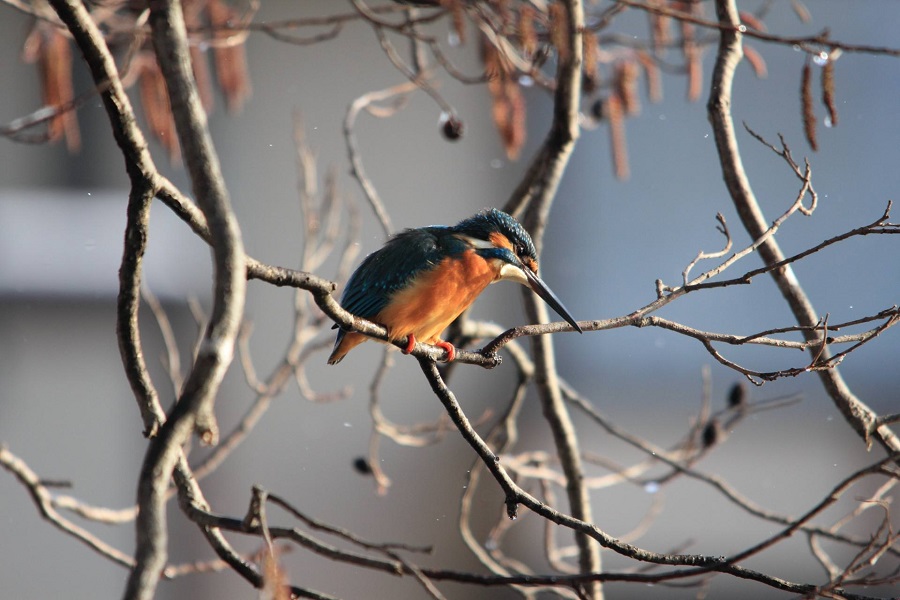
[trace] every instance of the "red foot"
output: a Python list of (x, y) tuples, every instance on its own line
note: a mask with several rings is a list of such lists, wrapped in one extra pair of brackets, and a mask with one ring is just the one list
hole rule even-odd
[[(452, 344), (443, 340), (439, 340), (433, 345), (446, 351), (447, 355), (445, 362), (452, 362), (456, 356), (456, 349)], [(411, 354), (416, 344), (416, 339), (414, 335), (410, 334), (407, 337), (407, 346), (400, 351), (404, 354)]]
[(456, 355), (456, 351), (454, 346), (450, 343), (443, 340), (439, 340), (433, 344), (437, 347), (444, 349), (447, 353), (447, 357), (445, 362), (451, 362), (455, 359)]

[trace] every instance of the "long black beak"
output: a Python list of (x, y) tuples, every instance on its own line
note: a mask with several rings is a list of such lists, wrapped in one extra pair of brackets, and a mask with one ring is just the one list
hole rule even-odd
[(525, 274), (531, 289), (540, 297), (579, 333), (583, 333), (582, 329), (552, 290), (533, 272), (529, 268), (525, 267), (521, 269)]

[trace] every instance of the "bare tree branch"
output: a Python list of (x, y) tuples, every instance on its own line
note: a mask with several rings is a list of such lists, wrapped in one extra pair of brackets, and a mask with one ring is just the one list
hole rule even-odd
[[(181, 447), (196, 425), (209, 442), (217, 437), (212, 409), (214, 394), (232, 356), (242, 310), (245, 281), (244, 257), (238, 228), (230, 211), (218, 168), (205, 128), (205, 116), (199, 102), (189, 67), (185, 62), (187, 43), (179, 4), (168, 4), (151, 11), (151, 24), (157, 37), (160, 63), (167, 78), (173, 106), (178, 107), (176, 121), (199, 203), (210, 228), (216, 263), (216, 299), (206, 341), (187, 381), (181, 401), (149, 447), (139, 486), (140, 512), (136, 523), (138, 542), (135, 567), (126, 590), (126, 598), (151, 598), (165, 561), (167, 532), (164, 507), (169, 478), (181, 453)], [(145, 213), (150, 194), (155, 192), (154, 170), (141, 135), (135, 126), (127, 99), (122, 103), (124, 91), (113, 83), (103, 97), (116, 137), (126, 156), (126, 164), (133, 181), (140, 179), (147, 183), (132, 195), (138, 197), (135, 222), (140, 223), (141, 210)], [(82, 4), (73, 0), (54, 0), (53, 5), (62, 20), (67, 24), (90, 65), (97, 83), (113, 82), (118, 78), (114, 63), (99, 32)], [(139, 272), (126, 264), (123, 289), (130, 290), (129, 299), (120, 309), (120, 314), (130, 315), (119, 322), (135, 319), (139, 285)], [(134, 352), (138, 342), (133, 331), (126, 345), (126, 352)], [(143, 362), (139, 357), (132, 356), (132, 361)], [(141, 390), (139, 397), (149, 392)]]
[[(752, 239), (759, 239), (768, 228), (743, 166), (731, 112), (731, 99), (734, 70), (741, 58), (742, 33), (738, 29), (740, 20), (734, 0), (716, 0), (716, 9), (721, 28), (721, 37), (710, 90), (708, 109), (725, 182), (740, 218)], [(876, 416), (848, 387), (836, 368), (819, 371), (819, 376), (834, 403), (857, 433), (869, 443), (871, 434), (890, 454), (900, 451), (900, 439), (886, 427), (871, 429)], [(790, 267), (784, 266), (771, 272), (776, 284), (791, 308), (800, 325), (811, 326), (818, 322), (818, 315)], [(778, 244), (773, 238), (769, 238), (759, 248), (762, 259), (770, 266), (785, 259)], [(814, 332), (806, 332), (807, 340), (815, 340), (820, 337)], [(830, 359), (830, 354), (824, 347), (820, 356), (824, 360)], [(814, 347), (809, 350), (815, 356), (820, 350)]]
[(401, 97), (419, 88), (415, 81), (397, 85), (377, 92), (370, 92), (355, 100), (350, 106), (344, 121), (344, 133), (353, 174), (359, 182), (371, 207), (379, 221), (386, 236), (391, 235), (393, 228), (387, 211), (374, 186), (364, 170), (354, 131), (353, 130), (358, 114), (373, 103)]
[[(111, 561), (132, 570), (124, 597), (152, 598), (160, 578), (230, 568), (268, 598), (288, 590), (293, 597), (332, 598), (327, 593), (288, 584), (278, 560), (286, 539), (312, 553), (359, 568), (411, 577), (430, 598), (444, 598), (439, 582), (511, 587), (528, 599), (547, 592), (569, 598), (603, 598), (602, 582), (613, 581), (696, 588), (701, 597), (720, 573), (805, 597), (867, 598), (848, 589), (896, 583), (899, 549), (888, 504), (899, 480), (895, 413), (878, 416), (852, 394), (835, 369), (843, 359), (900, 322), (898, 306), (840, 323), (815, 311), (791, 268), (794, 263), (855, 236), (900, 233), (900, 225), (890, 222), (891, 202), (880, 217), (785, 258), (775, 239), (785, 221), (797, 212), (809, 216), (818, 204), (810, 162), (795, 160), (783, 136), (776, 147), (745, 125), (748, 133), (781, 157), (800, 182), (792, 204), (773, 223), (765, 220), (743, 169), (730, 109), (733, 72), (741, 57), (742, 35), (835, 58), (842, 51), (900, 56), (899, 50), (831, 41), (827, 31), (810, 37), (775, 36), (764, 32), (766, 4), (753, 14), (737, 13), (736, 0), (716, 0), (718, 21), (704, 19), (702, 3), (620, 0), (586, 18), (582, 1), (474, 3), (464, 0), (404, 0), (377, 8), (355, 0), (356, 13), (252, 23), (258, 4), (252, 1), (244, 13), (221, 11), (206, 24), (192, 4), (184, 24), (179, 0), (160, 0), (138, 14), (119, 5), (85, 5), (79, 0), (50, 0), (90, 67), (95, 86), (79, 98), (100, 94), (131, 180), (116, 313), (120, 353), (150, 441), (140, 475), (137, 506), (111, 510), (51, 492), (57, 482), (44, 481), (1, 445), (0, 464), (26, 488), (43, 517)], [(240, 49), (252, 31), (298, 46), (335, 38), (353, 21), (372, 27), (388, 60), (411, 81), (357, 98), (344, 116), (344, 131), (352, 172), (387, 236), (393, 230), (387, 209), (366, 171), (354, 128), (360, 113), (392, 117), (420, 87), (453, 119), (452, 108), (437, 91), (442, 72), (464, 83), (496, 83), (493, 72), (469, 78), (455, 68), (443, 46), (455, 46), (473, 26), (509, 70), (502, 75), (516, 89), (533, 84), (554, 97), (551, 128), (506, 208), (520, 217), (540, 250), (559, 182), (587, 116), (580, 114), (582, 98), (611, 93), (620, 110), (619, 128), (639, 103), (638, 73), (657, 80), (661, 71), (687, 77), (691, 95), (702, 91), (702, 51), (719, 40), (708, 107), (727, 188), (753, 243), (735, 252), (725, 217), (716, 216), (725, 241), (722, 250), (696, 253), (673, 288), (657, 279), (655, 299), (625, 316), (581, 322), (588, 332), (623, 327), (654, 327), (697, 340), (715, 360), (757, 383), (817, 370), (835, 404), (855, 431), (885, 448), (886, 457), (837, 481), (798, 518), (756, 504), (724, 478), (699, 471), (697, 463), (723, 444), (747, 416), (797, 400), (793, 397), (751, 402), (745, 385), (719, 411), (712, 408), (711, 379), (707, 372), (700, 404), (677, 443), (660, 445), (619, 428), (559, 376), (550, 334), (573, 330), (567, 323), (547, 323), (547, 308), (528, 291), (525, 296), (528, 325), (507, 330), (462, 316), (449, 331), (459, 348), (487, 342), (480, 351), (458, 350), (456, 362), (438, 367), (446, 351), (418, 343), (412, 353), (446, 412), (431, 423), (392, 423), (380, 410), (393, 355), (389, 347), (369, 389), (372, 424), (368, 459), (357, 459), (359, 473), (374, 475), (379, 494), (391, 483), (379, 464), (378, 443), (383, 436), (410, 448), (436, 443), (455, 428), (477, 454), (460, 497), (459, 534), (488, 574), (423, 567), (408, 555), (427, 550), (400, 543), (377, 543), (309, 516), (279, 496), (255, 486), (244, 519), (216, 515), (204, 497), (199, 481), (219, 467), (250, 435), (272, 403), (294, 380), (302, 396), (315, 402), (347, 397), (350, 387), (318, 392), (310, 360), (331, 342), (325, 328), (332, 323), (387, 342), (386, 328), (347, 313), (333, 296), (337, 285), (317, 273), (335, 265), (342, 281), (355, 260), (359, 230), (357, 209), (341, 200), (333, 170), (319, 192), (313, 151), (304, 144), (299, 119), (294, 119), (302, 238), (297, 269), (280, 268), (245, 256), (194, 83), (209, 77), (196, 62), (202, 48)], [(182, 387), (177, 348), (164, 311), (146, 290), (146, 301), (164, 334), (166, 366), (178, 400), (167, 417), (146, 363), (138, 317), (151, 202), (156, 196), (214, 250), (214, 304), (208, 318), (197, 302), (191, 305), (198, 327), (193, 369)], [(617, 538), (605, 532), (592, 518), (589, 492), (614, 486), (640, 486), (652, 493), (679, 479), (697, 480), (742, 512), (780, 527), (727, 557), (685, 553), (692, 540), (667, 544), (665, 553), (632, 545), (661, 516), (662, 492), (631, 522), (614, 524), (628, 535)], [(712, 288), (743, 285), (770, 273), (794, 313), (793, 323), (746, 334), (709, 331), (652, 314), (683, 296)], [(154, 64), (160, 92), (166, 85), (196, 202), (157, 172), (124, 90), (132, 57), (136, 66)], [(251, 325), (240, 323), (245, 287), (249, 278), (293, 289), (293, 318), (282, 354), (267, 374), (259, 373), (251, 349)], [(470, 423), (446, 382), (468, 363), (490, 369), (500, 364), (502, 348), (512, 360), (516, 378), (497, 420), (490, 411)], [(219, 441), (213, 401), (236, 344), (251, 396), (245, 413), (201, 463), (189, 465), (187, 447), (194, 430), (209, 444)], [(745, 567), (746, 561), (800, 533), (828, 575), (824, 582), (797, 582)], [(167, 509), (176, 493), (181, 511), (194, 522), (218, 558), (167, 565)], [(531, 382), (535, 384), (556, 449), (518, 448), (518, 420)], [(544, 556), (553, 572), (542, 574), (519, 554), (510, 536), (529, 513), (542, 522)], [(135, 523), (137, 542), (133, 559), (67, 519), (65, 511), (96, 523)], [(765, 372), (728, 355), (740, 345), (806, 351), (809, 358)], [(581, 449), (571, 411), (585, 413), (577, 432), (608, 433), (642, 453), (633, 461)], [(487, 511), (495, 520), (486, 536), (475, 531), (480, 483), (486, 470), (497, 482), (506, 508)], [(650, 14), (650, 39), (598, 33), (628, 7)], [(72, 121), (78, 98), (12, 122), (7, 132), (19, 137), (28, 127), (64, 115)], [(38, 4), (0, 0), (48, 27), (58, 27), (56, 16)], [(736, 261), (759, 252), (765, 265), (729, 279), (721, 277)], [(825, 525), (825, 510), (860, 488), (867, 495)], [(261, 550), (250, 554), (237, 553), (223, 532), (254, 536)], [(600, 560), (601, 546), (629, 560), (623, 571), (603, 571)], [(823, 77), (823, 102), (834, 117), (833, 71)], [(123, 47), (124, 66), (118, 71), (108, 48)], [(274, 522), (286, 515), (314, 533)], [(409, 44), (412, 58), (402, 58), (394, 36)], [(567, 493), (568, 513), (557, 508), (560, 487)], [(833, 553), (826, 540), (850, 547), (851, 553)], [(690, 273), (704, 259), (715, 264), (695, 277)], [(532, 359), (516, 339), (531, 336)], [(553, 74), (543, 61), (555, 51)], [(433, 33), (449, 26), (450, 41)], [(661, 55), (675, 49), (676, 63)], [(868, 519), (862, 534), (852, 528)], [(295, 33), (312, 26), (311, 36)]]
[(818, 53), (818, 47), (825, 47), (850, 52), (891, 56), (900, 56), (900, 49), (878, 46), (843, 43), (831, 40), (827, 29), (815, 36), (805, 37), (795, 37), (774, 35), (744, 25), (739, 18), (735, 20), (724, 21), (720, 18), (718, 22), (699, 18), (687, 12), (670, 8), (654, 3), (645, 3), (634, 0), (616, 0), (621, 4), (647, 11), (655, 14), (668, 16), (681, 21), (712, 29), (717, 29), (724, 35), (729, 35), (735, 33), (764, 41), (792, 46), (796, 45), (809, 52)]
[(13, 474), (30, 493), (35, 504), (43, 517), (52, 523), (55, 527), (72, 536), (103, 556), (127, 568), (133, 568), (134, 560), (128, 555), (104, 542), (88, 531), (82, 528), (61, 516), (54, 507), (51, 494), (35, 472), (29, 468), (27, 464), (9, 451), (4, 445), (0, 445), (0, 465)]

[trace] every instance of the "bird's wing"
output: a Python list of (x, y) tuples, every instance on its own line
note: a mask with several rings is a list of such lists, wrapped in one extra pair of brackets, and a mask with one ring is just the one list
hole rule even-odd
[(436, 267), (443, 255), (441, 241), (444, 236), (440, 235), (446, 228), (429, 227), (403, 231), (392, 238), (380, 249), (369, 255), (360, 265), (349, 279), (341, 300), (342, 307), (355, 315), (371, 320), (387, 305), (391, 296), (396, 292), (408, 286), (415, 277)]

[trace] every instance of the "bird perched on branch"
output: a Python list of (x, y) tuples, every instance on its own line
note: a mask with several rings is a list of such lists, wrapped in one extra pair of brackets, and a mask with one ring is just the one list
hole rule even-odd
[[(380, 249), (367, 256), (349, 279), (341, 300), (342, 307), (352, 314), (386, 326), (391, 341), (406, 339), (405, 353), (411, 353), (417, 341), (443, 348), (447, 353), (447, 363), (455, 359), (455, 346), (439, 338), (442, 331), (467, 308), (489, 284), (506, 279), (528, 286), (545, 301), (576, 330), (582, 332), (581, 328), (552, 291), (537, 275), (536, 250), (528, 233), (512, 216), (495, 209), (487, 209), (453, 226), (433, 226), (406, 230), (394, 236)], [(341, 329), (327, 363), (336, 365), (353, 348), (369, 338), (360, 333)]]

